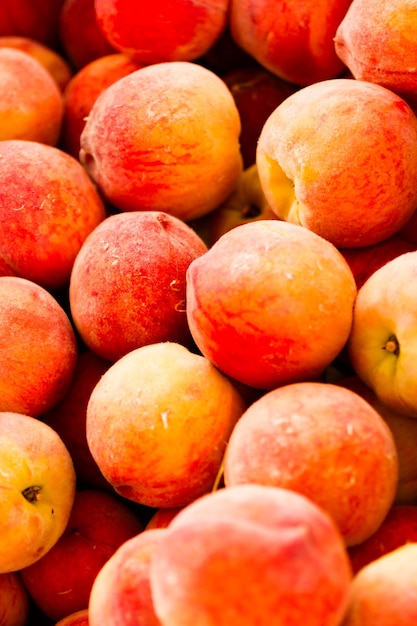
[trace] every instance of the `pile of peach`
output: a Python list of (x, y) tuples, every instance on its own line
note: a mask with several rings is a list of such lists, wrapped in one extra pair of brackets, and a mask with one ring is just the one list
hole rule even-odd
[(417, 67), (417, 8), (414, 0), (156, 0), (146, 4), (120, 0), (7, 0), (0, 3), (0, 626), (415, 626), (417, 615)]

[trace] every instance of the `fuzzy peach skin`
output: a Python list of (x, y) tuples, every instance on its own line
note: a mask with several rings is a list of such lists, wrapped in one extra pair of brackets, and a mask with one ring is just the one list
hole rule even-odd
[(89, 626), (112, 626), (118, 623), (128, 626), (133, 626), (141, 624), (148, 626), (159, 626), (161, 623), (155, 614), (149, 579), (151, 562), (154, 554), (165, 533), (165, 529), (160, 528), (145, 531), (126, 541), (110, 558), (102, 568), (95, 579), (91, 592), (88, 610), (89, 614)]
[(90, 622), (89, 621), (88, 612), (88, 608), (83, 610), (77, 611), (56, 622), (55, 626), (89, 626)]
[(0, 527), (0, 574), (20, 570), (36, 562), (53, 547), (65, 530), (74, 501), (76, 477), (71, 457), (63, 442), (55, 431), (38, 419), (24, 414), (9, 412), (0, 412), (0, 454), (2, 471), (0, 477), (1, 506)]
[(55, 80), (50, 73), (38, 60), (26, 53), (16, 48), (0, 48), (0, 79), (2, 86), (0, 101), (0, 140), (17, 139), (36, 141), (50, 145), (57, 145), (60, 134), (64, 107), (62, 93)]
[(138, 61), (148, 64), (173, 61), (193, 61), (205, 54), (212, 46), (226, 28), (228, 16), (229, 0), (207, 0), (203, 2), (196, 0), (173, 0), (169, 3), (164, 0), (155, 0), (151, 3), (144, 4), (134, 4), (129, 0), (95, 0), (95, 8), (98, 24), (113, 47)]
[(346, 14), (338, 27), (334, 41), (336, 53), (348, 68), (356, 79), (368, 81), (382, 85), (406, 98), (410, 95), (415, 103), (417, 95), (417, 69), (415, 61), (417, 50), (417, 16), (415, 2), (411, 0), (382, 0), (376, 3), (371, 0), (353, 0)]
[(192, 335), (200, 351), (227, 375), (247, 385), (266, 389), (298, 380), (317, 378), (342, 349), (350, 333), (353, 306), (356, 295), (356, 285), (350, 268), (338, 250), (329, 242), (304, 227), (277, 220), (260, 220), (238, 226), (221, 236), (205, 254), (191, 263), (187, 271), (187, 291), (186, 306), (188, 322)]
[(280, 387), (265, 394), (248, 408), (235, 426), (229, 440), (224, 463), (224, 480), (226, 487), (249, 483), (263, 484), (291, 489), (304, 495), (326, 511), (335, 521), (347, 545), (353, 545), (362, 542), (378, 528), (394, 501), (398, 478), (398, 457), (392, 433), (377, 411), (355, 393), (339, 386), (320, 382), (302, 382)]
[(99, 94), (106, 88), (121, 78), (142, 67), (139, 63), (132, 60), (126, 55), (119, 53), (114, 53), (96, 59), (85, 65), (74, 74), (68, 83), (64, 92), (64, 112), (60, 142), (61, 148), (78, 159), (80, 150), (80, 138), (90, 111)]
[(306, 498), (290, 490), (258, 485), (244, 485), (219, 490), (198, 499), (189, 505), (174, 518), (157, 546), (150, 564), (150, 579), (155, 612), (164, 626), (194, 626), (199, 623), (208, 626), (229, 626), (234, 623), (243, 626), (285, 626), (300, 624), (307, 626), (338, 626), (345, 611), (349, 595), (351, 571), (344, 544), (336, 527), (326, 513)]
[(85, 241), (75, 260), (72, 270), (69, 291), (69, 299), (72, 319), (82, 339), (89, 348), (104, 359), (115, 361), (128, 352), (143, 345), (164, 341), (173, 341), (191, 346), (191, 339), (185, 311), (186, 272), (190, 263), (207, 251), (207, 246), (199, 236), (182, 220), (166, 213), (154, 211), (134, 211), (110, 216), (97, 227)]
[(31, 598), (47, 617), (56, 621), (76, 611), (88, 608), (90, 592), (96, 576), (103, 566), (123, 543), (143, 531), (144, 525), (139, 517), (124, 501), (113, 494), (106, 493), (96, 489), (83, 489), (76, 492), (70, 517), (64, 532), (53, 547), (40, 559), (31, 565), (21, 570), (22, 580)]
[(417, 391), (415, 383), (417, 372), (417, 343), (415, 330), (417, 321), (417, 298), (414, 288), (415, 277), (417, 270), (417, 250), (400, 255), (374, 272), (359, 290), (354, 308), (352, 329), (347, 346), (348, 353), (352, 367), (359, 378), (372, 389), (377, 396), (387, 407), (408, 417), (417, 418)]
[(351, 0), (309, 0), (301, 3), (296, 0), (284, 0), (280, 2), (273, 0), (231, 0), (229, 22), (232, 35), (237, 44), (257, 60), (261, 65), (285, 80), (298, 85), (308, 85), (319, 81), (336, 77), (343, 72), (345, 66), (335, 51), (333, 39), (337, 28), (349, 7)]
[(14, 139), (0, 142), (0, 178), (2, 182), (0, 189), (0, 254), (17, 275), (37, 283), (50, 291), (68, 287), (74, 261), (85, 239), (106, 216), (106, 210), (100, 195), (79, 161), (55, 146), (50, 146), (37, 142)]
[(379, 85), (345, 78), (319, 82), (303, 88), (290, 96), (270, 115), (260, 134), (257, 151), (257, 163), (262, 187), (271, 207), (281, 218), (307, 227), (341, 248), (371, 245), (388, 238), (402, 228), (417, 208), (417, 118), (405, 101), (391, 91)]
[(183, 346), (172, 342), (164, 342), (141, 347), (130, 352), (113, 364), (93, 389), (87, 408), (87, 439), (91, 452), (103, 474), (119, 494), (141, 504), (155, 508), (183, 506), (212, 489), (220, 469), (228, 438), (245, 405), (240, 394), (231, 382), (225, 377), (203, 356), (191, 352)]
[(29, 614), (29, 597), (18, 572), (0, 573), (0, 624), (3, 626), (26, 626)]
[(72, 380), (77, 360), (77, 343), (73, 328), (67, 315), (62, 307), (50, 293), (35, 283), (19, 277), (1, 276), (0, 284), (0, 411), (10, 411), (27, 414), (37, 417), (49, 409), (64, 396)]
[(417, 592), (415, 582), (417, 574), (417, 543), (411, 542), (394, 550), (372, 562), (360, 570), (352, 581), (350, 605), (341, 626), (393, 626), (413, 626), (417, 619)]
[(233, 97), (223, 80), (213, 72), (196, 63), (181, 61), (155, 64), (139, 69), (109, 86), (97, 99), (93, 106), (81, 137), (80, 160), (109, 202), (122, 211), (143, 210), (158, 210), (167, 212), (187, 221), (208, 213), (222, 203), (233, 192), (243, 168), (239, 142), (241, 126), (239, 114)]
[(58, 29), (57, 28), (59, 14), (64, 0), (36, 0), (36, 3), (31, 0), (2, 0), (0, 7), (0, 35), (14, 35), (28, 37), (32, 38), (46, 45), (54, 48), (59, 45)]

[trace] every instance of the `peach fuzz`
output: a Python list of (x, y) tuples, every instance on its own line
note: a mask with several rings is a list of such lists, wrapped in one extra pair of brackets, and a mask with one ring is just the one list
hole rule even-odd
[(98, 574), (92, 587), (88, 609), (89, 613), (89, 626), (112, 626), (116, 623), (121, 623), (132, 626), (142, 624), (148, 626), (160, 626), (161, 623), (155, 614), (149, 578), (150, 572), (150, 564), (157, 547), (165, 533), (165, 529), (152, 529), (141, 533), (125, 542), (110, 558)]
[(121, 499), (114, 495), (94, 489), (85, 489), (76, 492), (70, 517), (64, 532), (52, 548), (40, 559), (31, 565), (21, 570), (22, 581), (31, 598), (47, 617), (56, 621), (63, 618), (76, 611), (88, 608), (90, 592), (96, 576), (103, 566), (123, 543), (143, 531), (144, 525), (138, 515)]
[(112, 46), (134, 59), (147, 64), (175, 61), (193, 61), (204, 55), (217, 40), (227, 26), (229, 0), (207, 0), (203, 3), (198, 0), (174, 0), (168, 3), (164, 0), (156, 0), (146, 5), (132, 5), (131, 0), (95, 0), (95, 8), (98, 24)]
[(239, 114), (233, 97), (223, 80), (211, 71), (196, 63), (181, 61), (154, 64), (140, 69), (118, 80), (99, 96), (93, 106), (81, 137), (80, 160), (109, 202), (121, 211), (144, 210), (161, 210), (188, 221), (208, 213), (217, 207), (233, 192), (242, 171), (242, 160), (239, 143), (241, 127)]
[(150, 579), (155, 611), (162, 624), (173, 626), (192, 626), (203, 623), (207, 626), (224, 626), (234, 624), (245, 626), (285, 626), (302, 623), (306, 626), (338, 626), (347, 606), (351, 577), (351, 570), (344, 544), (336, 527), (327, 514), (306, 498), (292, 491), (259, 485), (245, 485), (218, 490), (206, 495), (190, 504), (174, 518), (157, 546), (150, 564)]
[(306, 227), (327, 239), (340, 248), (367, 246), (384, 240), (399, 231), (411, 217), (417, 206), (417, 118), (406, 102), (391, 91), (379, 85), (345, 78), (319, 82), (301, 89), (287, 98), (269, 117), (260, 134), (257, 151), (257, 162), (261, 183), (268, 202), (279, 217)]
[(85, 65), (74, 74), (68, 83), (64, 92), (64, 112), (60, 142), (61, 148), (78, 159), (80, 150), (80, 138), (90, 111), (99, 94), (106, 88), (121, 78), (140, 68), (142, 66), (122, 53), (114, 53), (96, 59)]
[(50, 293), (35, 283), (19, 277), (2, 276), (0, 283), (0, 411), (10, 411), (27, 414), (38, 417), (63, 398), (71, 382), (77, 361), (77, 342), (70, 320), (62, 307)]
[(351, 0), (309, 0), (301, 3), (296, 0), (285, 0), (279, 3), (274, 0), (231, 0), (229, 21), (232, 35), (237, 44), (257, 60), (261, 65), (282, 78), (298, 85), (306, 85), (338, 76), (344, 71), (345, 66), (336, 53), (333, 40), (338, 26), (350, 5)]
[(79, 161), (57, 148), (37, 142), (14, 139), (0, 143), (0, 254), (17, 275), (37, 283), (50, 291), (68, 287), (74, 261), (86, 237), (106, 216), (106, 211), (100, 195)]
[(187, 289), (186, 308), (190, 331), (200, 351), (227, 375), (247, 385), (266, 389), (303, 379), (317, 378), (340, 352), (350, 333), (353, 306), (356, 295), (356, 285), (350, 268), (338, 250), (329, 242), (304, 227), (278, 220), (261, 220), (237, 226), (221, 236), (206, 253), (191, 263), (187, 272)]
[(0, 35), (12, 35), (28, 37), (53, 48), (59, 46), (58, 29), (57, 29), (59, 14), (64, 0), (34, 0), (3, 0), (0, 4)]
[(77, 611), (69, 615), (55, 623), (55, 626), (89, 626), (90, 624), (88, 614), (88, 609), (83, 609), (85, 610)]
[(18, 571), (0, 574), (0, 624), (3, 626), (26, 626), (28, 622), (29, 610), (29, 598)]
[(36, 141), (50, 145), (57, 145), (61, 129), (64, 107), (62, 93), (51, 73), (36, 59), (18, 48), (0, 48), (0, 78), (2, 86), (0, 101), (0, 140), (18, 139)]
[(110, 361), (115, 361), (130, 351), (141, 346), (162, 341), (172, 341), (191, 346), (191, 339), (185, 311), (186, 272), (190, 263), (206, 252), (207, 248), (202, 239), (183, 221), (166, 213), (154, 211), (135, 211), (112, 215), (102, 222), (87, 238), (76, 257), (72, 270), (69, 289), (69, 300), (72, 319), (83, 341), (93, 352)]
[(300, 382), (272, 390), (250, 405), (234, 428), (229, 440), (224, 463), (224, 480), (226, 487), (249, 483), (262, 484), (291, 489), (304, 495), (326, 511), (335, 521), (347, 545), (353, 545), (362, 542), (374, 532), (382, 522), (393, 503), (398, 482), (398, 458), (394, 440), (390, 430), (379, 414), (364, 400), (352, 391), (332, 384), (317, 382)]
[(407, 99), (410, 96), (415, 105), (417, 94), (417, 71), (415, 60), (417, 49), (416, 43), (417, 29), (416, 8), (413, 0), (383, 0), (377, 4), (371, 0), (353, 0), (346, 14), (338, 27), (335, 38), (335, 50), (339, 57), (350, 70), (355, 79), (367, 81), (382, 85)]
[(360, 570), (354, 578), (351, 587), (351, 596), (348, 610), (341, 626), (395, 626), (414, 626), (417, 619), (417, 594), (415, 582), (417, 574), (417, 543), (412, 542), (400, 547), (377, 559)]
[(240, 394), (229, 380), (225, 377), (205, 358), (176, 343), (166, 342), (144, 346), (132, 351), (114, 363), (102, 377), (93, 390), (87, 408), (87, 440), (92, 454), (105, 477), (120, 495), (145, 506), (171, 508), (183, 506), (212, 489), (218, 475), (229, 436), (245, 405)]

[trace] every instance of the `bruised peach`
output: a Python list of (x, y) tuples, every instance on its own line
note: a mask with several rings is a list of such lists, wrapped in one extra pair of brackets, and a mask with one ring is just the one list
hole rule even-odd
[(121, 211), (144, 210), (160, 210), (189, 221), (208, 213), (219, 205), (233, 192), (242, 171), (242, 159), (239, 146), (240, 118), (233, 96), (222, 79), (208, 69), (191, 62), (167, 62), (149, 65), (129, 74), (108, 87), (97, 99), (92, 108), (81, 137), (80, 159), (108, 201)]

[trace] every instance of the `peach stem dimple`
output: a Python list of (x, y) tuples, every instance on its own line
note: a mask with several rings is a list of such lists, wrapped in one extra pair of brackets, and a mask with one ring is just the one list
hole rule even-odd
[(397, 355), (399, 354), (399, 344), (397, 339), (395, 335), (391, 335), (388, 339), (383, 347), (387, 351)]

